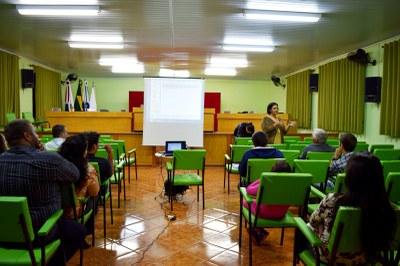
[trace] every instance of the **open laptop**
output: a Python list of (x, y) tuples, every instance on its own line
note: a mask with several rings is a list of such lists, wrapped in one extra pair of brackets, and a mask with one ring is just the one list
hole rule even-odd
[(184, 141), (166, 141), (165, 148), (165, 156), (172, 156), (174, 150), (179, 150), (186, 149), (186, 142)]

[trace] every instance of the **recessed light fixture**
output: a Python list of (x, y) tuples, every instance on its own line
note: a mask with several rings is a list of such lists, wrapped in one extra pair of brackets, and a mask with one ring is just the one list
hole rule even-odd
[(273, 51), (275, 47), (273, 46), (269, 46), (251, 45), (237, 45), (229, 44), (225, 44), (221, 46), (223, 50), (232, 51), (240, 51), (259, 52), (271, 52)]
[(295, 12), (280, 11), (258, 10), (245, 10), (244, 12), (244, 16), (249, 19), (269, 20), (278, 21), (301, 22), (318, 22), (321, 16), (321, 14), (317, 13)]
[(159, 74), (159, 76), (164, 77), (190, 77), (190, 72), (187, 70), (178, 70), (164, 69), (160, 69)]
[(16, 8), (21, 15), (32, 15), (55, 16), (93, 16), (98, 15), (101, 11), (100, 6), (96, 5), (74, 5), (76, 6), (68, 5), (17, 5)]
[(236, 69), (232, 68), (220, 68), (208, 67), (210, 68), (206, 68), (204, 73), (206, 74), (204, 75), (208, 75), (225, 76), (236, 76), (237, 74), (237, 73)]
[(210, 60), (210, 65), (213, 67), (248, 67), (248, 63), (247, 59), (233, 58), (232, 58), (213, 57)]
[(70, 41), (75, 42), (91, 42), (110, 43), (123, 43), (123, 37), (121, 36), (116, 36), (111, 34), (109, 35), (98, 35), (88, 34), (84, 34), (80, 33), (82, 34), (72, 34), (70, 37)]
[(107, 42), (103, 43), (97, 42), (75, 42), (69, 41), (71, 42), (68, 42), (70, 47), (73, 48), (93, 49), (122, 49), (124, 48), (124, 44), (122, 43), (111, 43)]
[(123, 65), (133, 64), (131, 65), (137, 64), (139, 63), (136, 57), (101, 57), (99, 61), (99, 64), (103, 66), (109, 66), (125, 64)]
[(139, 64), (120, 65), (116, 65), (112, 66), (112, 70), (111, 68), (112, 73), (134, 73), (139, 74), (144, 73), (144, 68), (143, 64), (139, 63)]

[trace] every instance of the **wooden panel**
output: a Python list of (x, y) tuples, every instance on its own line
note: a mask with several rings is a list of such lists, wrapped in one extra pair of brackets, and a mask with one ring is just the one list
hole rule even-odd
[(134, 108), (132, 109), (133, 117), (133, 131), (143, 131), (143, 117), (144, 111), (143, 113), (143, 108)]
[(204, 127), (203, 131), (206, 132), (214, 132), (214, 121), (215, 109), (213, 108), (205, 108), (204, 111)]
[(64, 124), (70, 132), (80, 132), (92, 130), (96, 131), (100, 133), (119, 132), (131, 132), (132, 122), (132, 113), (126, 112), (46, 112), (46, 118), (50, 123), (51, 125), (60, 124)]
[(204, 134), (204, 140), (203, 145), (207, 152), (206, 159), (206, 164), (209, 165), (223, 165), (224, 163), (224, 154), (228, 152), (229, 150), (229, 146), (231, 139), (231, 138), (230, 134), (225, 134), (216, 133), (212, 134)]
[(125, 144), (126, 146), (127, 152), (132, 149), (136, 147), (137, 159), (138, 166), (139, 165), (146, 165), (150, 166), (155, 165), (156, 161), (156, 159), (154, 155), (156, 150), (155, 147), (151, 146), (143, 146), (142, 143), (142, 134), (138, 133), (129, 133), (125, 134), (110, 134), (114, 140), (115, 139), (125, 140)]

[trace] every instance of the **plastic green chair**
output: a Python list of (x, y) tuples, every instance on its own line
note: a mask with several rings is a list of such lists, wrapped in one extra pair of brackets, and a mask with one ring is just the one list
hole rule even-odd
[(300, 153), (301, 155), (301, 153), (308, 144), (302, 143), (303, 144), (299, 144), (295, 143), (296, 144), (290, 144), (289, 146), (289, 150), (298, 150)]
[(373, 153), (375, 149), (394, 149), (394, 144), (371, 144), (370, 147), (370, 152)]
[[(312, 174), (297, 173), (267, 172), (262, 174), (256, 200), (258, 207), (261, 204), (298, 206), (299, 208), (298, 216), (303, 218), (306, 214), (308, 197), (312, 180)], [(284, 228), (296, 227), (294, 220), (294, 215), (289, 210), (282, 219), (270, 220), (272, 219), (264, 219), (259, 217), (259, 207), (254, 215), (247, 207), (243, 206), (243, 198), (250, 206), (254, 198), (246, 193), (246, 188), (242, 187), (240, 189), (240, 215), (239, 238), (239, 247), (241, 247), (242, 239), (242, 223), (243, 217), (249, 226), (249, 232), (251, 232), (253, 228), (282, 228), (281, 239), (281, 245), (283, 244)], [(249, 239), (249, 265), (252, 265), (252, 241), (250, 236)]]
[(309, 145), (307, 144), (311, 144), (314, 142), (307, 140), (302, 140), (304, 141), (299, 141), (295, 144), (304, 144)]
[(369, 144), (365, 143), (363, 143), (357, 142), (357, 144), (354, 150), (354, 152), (363, 152), (368, 151), (369, 147)]
[[(86, 205), (89, 200), (93, 201), (92, 207), (95, 207), (94, 198), (89, 196), (79, 199), (76, 197), (75, 188), (74, 184), (65, 185), (60, 187), (61, 201), (62, 208), (65, 210), (71, 208), (73, 212), (73, 219), (78, 222), (84, 225), (88, 222), (90, 218), (94, 211), (93, 209), (92, 209), (82, 215), (78, 216), (77, 211), (78, 204), (80, 204), (82, 209), (82, 213), (86, 209)], [(84, 248), (82, 243), (80, 250), (80, 265), (83, 266), (83, 252)], [(92, 246), (96, 245), (95, 244), (95, 236), (93, 231), (92, 238)], [(95, 227), (94, 218), (92, 224), (93, 230)]]
[(386, 178), (385, 181), (385, 185), (390, 202), (391, 201), (395, 203), (396, 203), (400, 202), (400, 172), (390, 172)]
[(315, 160), (332, 160), (333, 155), (334, 157), (335, 152), (324, 152), (308, 151), (306, 157), (306, 159)]
[(381, 160), (400, 160), (400, 149), (384, 149), (376, 148), (375, 150), (374, 148), (373, 154)]
[[(335, 265), (335, 261), (337, 253), (356, 253), (362, 251), (361, 236), (361, 210), (358, 208), (340, 206), (333, 225), (327, 248), (328, 248), (330, 256), (328, 265)], [(297, 258), (305, 265), (321, 265), (319, 247), (323, 244), (320, 239), (307, 225), (302, 218), (296, 217), (294, 219), (298, 229), (295, 233), (295, 238), (298, 238), (301, 231), (313, 247), (317, 256), (314, 256), (308, 248), (295, 255), (293, 263), (295, 264)]]
[(246, 145), (232, 145), (231, 143), (230, 148), (230, 155), (226, 154), (225, 155), (225, 161), (224, 165), (225, 169), (224, 174), (224, 188), (225, 190), (225, 185), (226, 175), (227, 173), (228, 179), (228, 193), (230, 193), (230, 175), (233, 174), (237, 174), (239, 173), (238, 168), (240, 162), (243, 156), (246, 151), (252, 148), (252, 146)]
[(255, 181), (260, 178), (262, 173), (265, 172), (271, 172), (272, 167), (274, 166), (276, 162), (286, 159), (282, 158), (270, 158), (266, 159), (258, 158), (253, 158), (248, 160), (247, 165), (247, 172), (245, 180), (247, 185)]
[(288, 146), (289, 145), (282, 143), (284, 144), (269, 144), (266, 146), (271, 147), (281, 150), (286, 150)]
[(105, 140), (112, 140), (112, 139), (111, 135), (100, 135), (99, 140), (99, 142), (103, 142)]
[[(30, 112), (22, 112), (22, 118), (28, 120), (35, 126), (37, 131), (40, 132), (49, 132), (53, 129), (50, 128), (50, 123), (46, 120), (35, 120), (32, 113)], [(45, 126), (47, 123), (47, 128), (44, 128), (44, 124)]]
[(304, 136), (303, 141), (307, 141), (312, 143), (313, 141), (313, 137), (305, 137)]
[(252, 138), (250, 137), (236, 137), (235, 140), (235, 145), (253, 145), (252, 140)]
[(280, 150), (282, 153), (287, 163), (292, 167), (293, 167), (293, 161), (296, 159), (298, 159), (301, 153), (300, 151), (296, 150)]
[(326, 141), (327, 144), (334, 146), (338, 146), (340, 141), (338, 138), (328, 138)]
[[(118, 153), (117, 155), (120, 160), (124, 160), (124, 166), (128, 167), (128, 181), (130, 184), (130, 166), (133, 165), (135, 166), (135, 170), (136, 180), (137, 178), (137, 173), (136, 154), (136, 148), (129, 150), (127, 154), (126, 149), (125, 140), (116, 140), (106, 139), (102, 141), (105, 143), (114, 143), (118, 144)], [(116, 162), (119, 163), (119, 162), (120, 161)]]
[(400, 160), (381, 160), (381, 163), (383, 167), (384, 175), (385, 179), (386, 179), (389, 173), (392, 172), (400, 172)]
[(328, 175), (328, 170), (330, 165), (330, 161), (328, 160), (305, 160), (295, 159), (293, 163), (293, 172), (302, 173), (309, 173), (313, 176), (313, 180), (312, 183), (314, 184), (319, 183), (319, 189), (323, 192), (325, 192)]
[[(61, 240), (58, 239), (50, 243), (45, 242), (46, 237), (56, 224), (61, 225), (57, 222), (61, 217), (64, 211), (60, 210), (56, 211), (43, 225), (37, 232), (34, 232), (28, 206), (27, 197), (0, 196), (0, 210), (3, 215), (0, 221), (0, 242), (4, 244), (0, 246), (0, 265), (46, 265), (49, 260), (53, 257), (57, 250), (61, 245)], [(40, 238), (41, 247), (35, 248), (32, 247), (32, 243), (36, 237)], [(6, 243), (20, 244), (21, 246), (25, 246), (25, 248), (7, 248)]]
[(7, 124), (16, 119), (17, 119), (15, 113), (6, 113), (6, 120)]
[[(171, 189), (173, 185), (192, 186), (197, 186), (197, 201), (199, 201), (199, 187), (202, 186), (202, 192), (203, 210), (205, 206), (204, 191), (204, 178), (205, 166), (206, 150), (198, 149), (200, 150), (175, 150), (173, 153), (173, 158), (172, 162), (167, 162), (166, 165), (168, 180), (170, 185), (169, 187), (171, 191)], [(173, 196), (170, 190), (169, 192), (169, 199), (171, 206), (171, 212), (173, 209)], [(187, 170), (196, 171), (198, 173), (188, 173)]]
[(301, 140), (300, 137), (301, 136), (283, 136), (284, 143), (289, 144), (296, 143)]
[[(98, 174), (98, 178), (100, 186), (99, 197), (99, 198), (98, 202), (100, 206), (103, 206), (103, 226), (104, 238), (106, 238), (106, 207), (107, 199), (109, 199), (110, 203), (111, 224), (113, 224), (113, 215), (112, 200), (112, 196), (110, 182), (110, 178), (107, 179), (102, 181), (100, 174), (100, 171), (99, 166), (97, 162), (89, 162), (96, 170)], [(107, 152), (104, 148), (105, 153), (105, 157), (104, 157), (104, 153), (101, 151), (98, 155), (96, 152), (96, 156), (101, 155), (98, 157), (106, 158), (107, 158)]]

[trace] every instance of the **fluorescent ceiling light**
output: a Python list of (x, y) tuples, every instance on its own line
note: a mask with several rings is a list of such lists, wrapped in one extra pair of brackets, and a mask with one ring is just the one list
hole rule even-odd
[(296, 12), (273, 11), (265, 10), (245, 10), (244, 12), (244, 16), (249, 19), (271, 20), (278, 21), (301, 22), (316, 22), (320, 20), (321, 14), (316, 13)]
[(70, 36), (70, 41), (75, 42), (91, 42), (110, 43), (123, 43), (123, 37), (119, 36), (107, 35), (102, 35), (78, 34), (74, 34)]
[(73, 48), (95, 49), (122, 49), (124, 48), (124, 44), (122, 43), (108, 43), (90, 42), (68, 42), (70, 47)]
[(222, 47), (223, 50), (232, 51), (240, 51), (259, 52), (271, 52), (273, 51), (275, 47), (273, 46), (268, 46), (250, 45), (237, 45), (226, 44), (222, 45)]
[(132, 64), (128, 65), (114, 65), (111, 70), (113, 74), (114, 73), (137, 73), (139, 74), (144, 73), (144, 68), (143, 64), (137, 64), (133, 65)]
[(78, 5), (74, 6), (66, 5), (17, 5), (16, 7), (18, 11), (21, 15), (36, 15), (59, 16), (93, 16), (98, 15), (101, 11), (100, 6), (96, 5)]
[(159, 76), (166, 77), (190, 77), (190, 72), (187, 70), (178, 70), (164, 69), (160, 69), (159, 74)]
[(19, 0), (20, 4), (29, 5), (97, 5), (99, 1), (95, 0)]
[(131, 64), (138, 64), (138, 62), (136, 58), (134, 57), (103, 57), (99, 59), (99, 64), (103, 66), (109, 66), (125, 64), (126, 65)]
[(206, 68), (204, 73), (206, 74), (204, 75), (209, 75), (226, 76), (236, 76), (237, 72), (236, 69), (232, 68)]
[(247, 59), (229, 58), (212, 57), (210, 60), (210, 65), (213, 67), (224, 67), (222, 66), (229, 67), (248, 67), (248, 63)]

